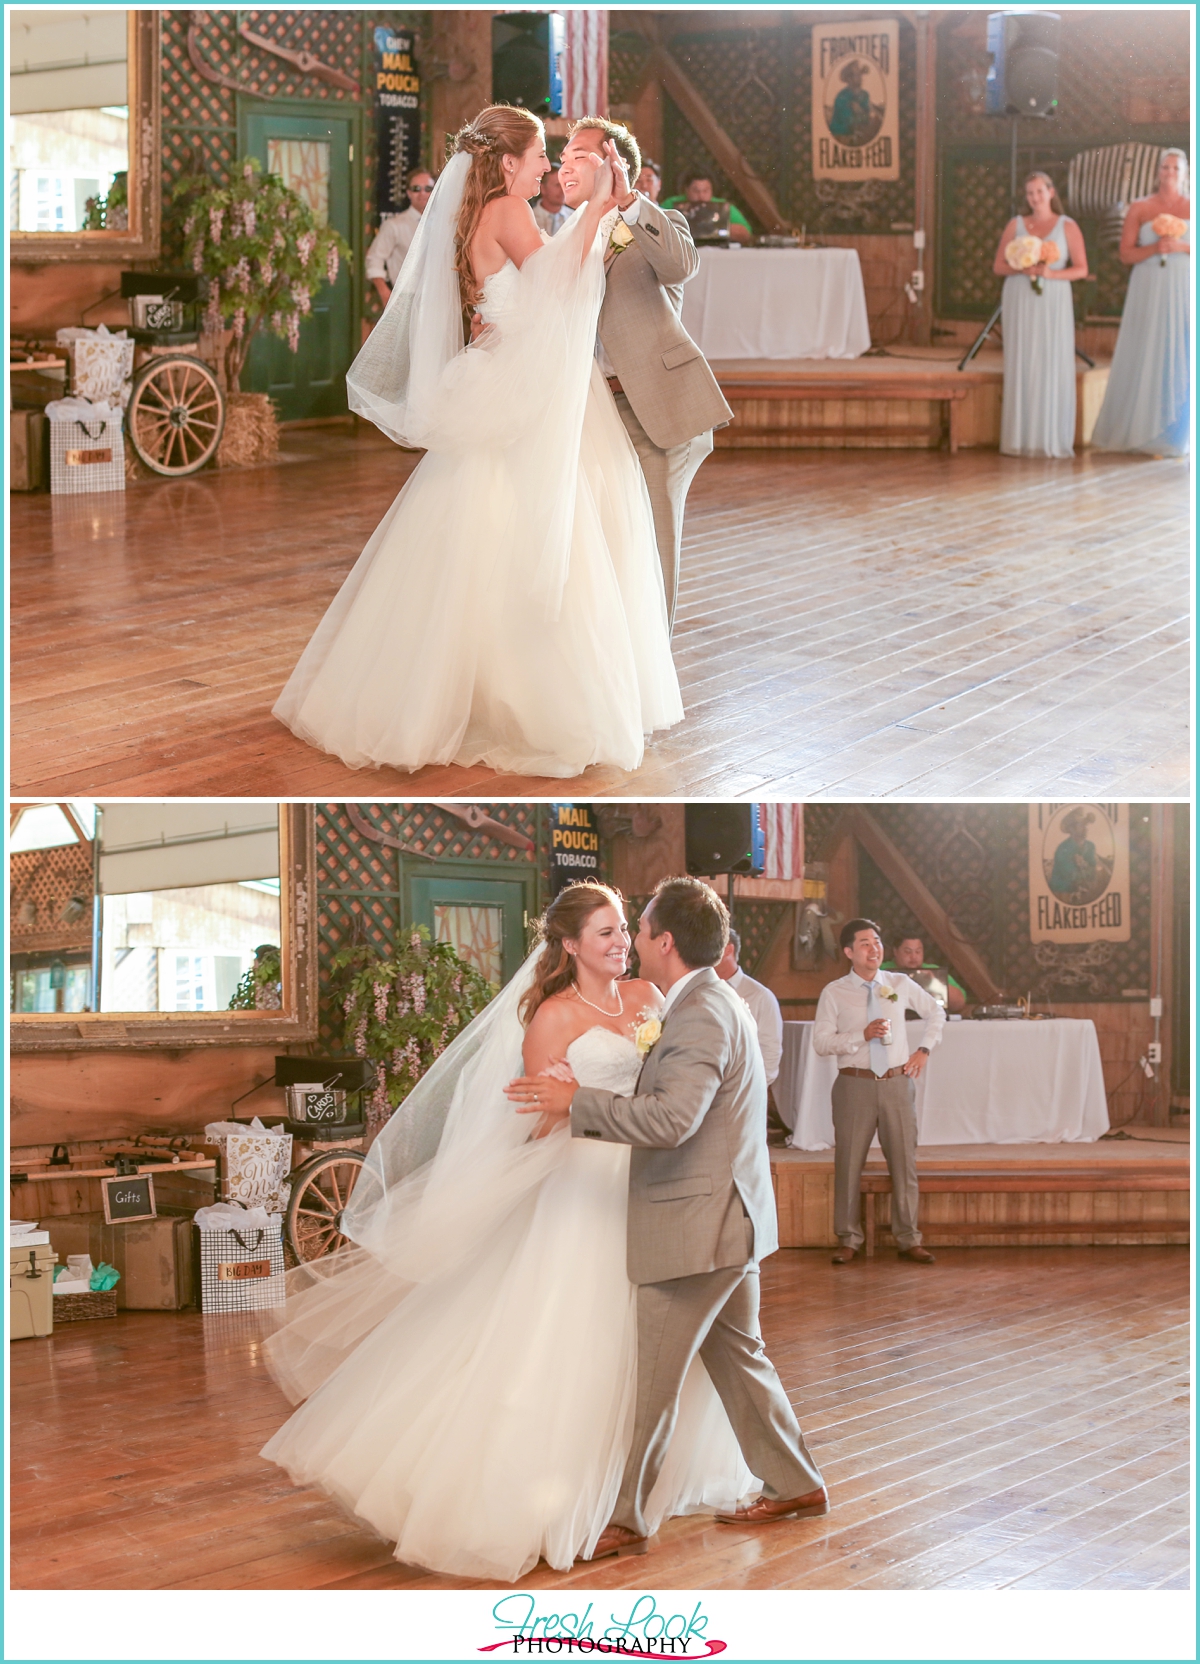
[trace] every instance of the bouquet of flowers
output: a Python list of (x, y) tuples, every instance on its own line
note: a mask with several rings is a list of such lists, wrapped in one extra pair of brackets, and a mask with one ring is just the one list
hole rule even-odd
[[(1187, 228), (1186, 222), (1177, 216), (1162, 212), (1151, 221), (1151, 228), (1159, 238), (1177, 239), (1182, 238)], [(1160, 252), (1160, 265), (1166, 266), (1166, 255)]]
[[(1058, 258), (1060, 250), (1054, 241), (1045, 241), (1035, 236), (1026, 234), (1012, 239), (1006, 247), (1004, 253), (1005, 261), (1014, 272), (1024, 272), (1039, 264), (1052, 262)], [(1031, 277), (1031, 285), (1035, 293), (1042, 294), (1044, 285), (1041, 276)]]

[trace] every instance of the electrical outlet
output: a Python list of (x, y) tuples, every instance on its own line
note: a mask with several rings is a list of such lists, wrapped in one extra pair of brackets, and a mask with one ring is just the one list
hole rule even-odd
[(1149, 1003), (1149, 1013), (1152, 1018), (1161, 1018), (1163, 1015), (1163, 1001), (1161, 997), (1152, 997)]
[(1162, 1060), (1162, 1047), (1160, 1042), (1150, 1042), (1147, 1048), (1147, 1055), (1148, 1059), (1151, 1064), (1161, 1064)]
[(918, 269), (913, 271), (911, 278), (911, 284), (913, 289), (918, 292), (923, 291), (925, 286), (925, 275), (923, 270)]

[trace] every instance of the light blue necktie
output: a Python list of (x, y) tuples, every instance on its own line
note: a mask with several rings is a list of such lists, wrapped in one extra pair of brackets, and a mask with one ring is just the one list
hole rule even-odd
[[(878, 1077), (885, 1076), (890, 1068), (888, 1047), (882, 1039), (874, 1038), (869, 1041), (871, 1070)], [(882, 1003), (878, 995), (876, 981), (867, 984), (867, 1024), (886, 1015), (882, 1007)]]

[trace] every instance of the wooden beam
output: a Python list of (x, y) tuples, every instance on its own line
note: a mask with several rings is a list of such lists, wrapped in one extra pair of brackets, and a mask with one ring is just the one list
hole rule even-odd
[(916, 34), (916, 125), (914, 203), (916, 228), (925, 232), (925, 247), (922, 265), (925, 283), (915, 321), (916, 344), (929, 345), (932, 339), (934, 259), (937, 229), (936, 224), (937, 13), (918, 11), (912, 18)]
[(884, 874), (939, 946), (951, 968), (959, 972), (972, 989), (988, 1002), (998, 1002), (1002, 997), (1002, 991), (993, 979), (990, 969), (976, 949), (955, 935), (948, 915), (909, 862), (870, 814), (859, 807), (847, 811), (834, 830), (839, 839), (852, 835)]
[(720, 124), (706, 101), (668, 49), (655, 39), (650, 69), (738, 190), (751, 210), (769, 232), (786, 229), (785, 221), (768, 187)]
[(430, 84), (429, 124), (433, 169), (439, 173), (444, 164), (446, 140), (492, 100), (491, 34), (493, 11), (475, 11), (433, 11), (431, 32), (432, 62), (425, 72)]

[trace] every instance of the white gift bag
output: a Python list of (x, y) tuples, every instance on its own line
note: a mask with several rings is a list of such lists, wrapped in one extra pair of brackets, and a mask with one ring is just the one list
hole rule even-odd
[(271, 1214), (282, 1214), (286, 1210), (291, 1188), (288, 1182), (292, 1155), (292, 1135), (268, 1130), (257, 1119), (251, 1127), (244, 1128), (232, 1123), (211, 1123), (205, 1129), (207, 1142), (216, 1143), (221, 1153), (221, 1195), (223, 1200), (249, 1207), (263, 1207)]
[[(254, 1224), (250, 1216), (236, 1225), (213, 1229), (200, 1222), (201, 1305), (202, 1313), (229, 1313), (261, 1310), (284, 1305), (286, 1297), (281, 1216), (258, 1213)], [(215, 1213), (215, 1208), (200, 1212)]]

